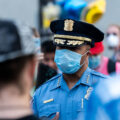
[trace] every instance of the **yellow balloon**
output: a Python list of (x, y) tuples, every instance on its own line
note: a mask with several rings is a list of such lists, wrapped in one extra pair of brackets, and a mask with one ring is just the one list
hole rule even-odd
[(88, 22), (88, 23), (92, 23), (92, 24), (97, 22), (103, 15), (105, 13), (106, 7), (106, 1), (104, 0), (97, 0), (93, 2), (88, 5), (83, 11), (82, 16), (82, 20)]

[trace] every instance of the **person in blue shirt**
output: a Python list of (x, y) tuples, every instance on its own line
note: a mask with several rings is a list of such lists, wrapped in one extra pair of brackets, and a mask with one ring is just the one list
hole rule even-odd
[(91, 47), (93, 47), (95, 42), (98, 42), (103, 40), (104, 36), (104, 34), (98, 29), (94, 26), (90, 24), (81, 21), (77, 21), (70, 19), (66, 19), (64, 20), (57, 20), (52, 22), (50, 26), (51, 30), (54, 34), (54, 43), (56, 46), (55, 61), (57, 65), (57, 66), (62, 72), (62, 74), (57, 75), (37, 89), (34, 95), (33, 100), (33, 109), (35, 114), (39, 117), (44, 117), (42, 116), (48, 117), (51, 119), (57, 114), (59, 113), (59, 120), (74, 120), (78, 119), (78, 117), (82, 119), (86, 110), (86, 106), (89, 98), (90, 93), (93, 91), (93, 87), (92, 87), (97, 81), (102, 80), (104, 81), (107, 77), (104, 75), (100, 73), (96, 72), (88, 67), (88, 63), (89, 51)]
[[(87, 110), (85, 117), (85, 119), (83, 120), (120, 120), (120, 75), (116, 75), (118, 76), (115, 76), (110, 79), (104, 81), (100, 81), (100, 83), (96, 86), (95, 91), (91, 94), (90, 99), (88, 103)], [(102, 90), (101, 88), (102, 85)]]

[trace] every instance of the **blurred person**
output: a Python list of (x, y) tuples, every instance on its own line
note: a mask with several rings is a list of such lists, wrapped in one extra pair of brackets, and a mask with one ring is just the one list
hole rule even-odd
[(107, 75), (114, 73), (114, 72), (119, 73), (120, 73), (120, 63), (118, 62), (116, 62), (112, 60), (107, 57), (103, 56), (103, 54), (102, 54), (104, 51), (104, 47), (103, 42), (96, 42), (94, 47), (90, 49), (89, 65), (90, 68), (96, 70), (96, 71), (101, 73)]
[[(85, 119), (83, 120), (120, 120), (120, 75), (116, 75), (118, 76), (115, 76), (110, 79), (104, 81), (100, 81), (100, 83), (96, 86), (95, 91), (93, 91), (91, 95), (87, 106), (87, 110), (86, 112)], [(102, 90), (101, 88), (102, 85)], [(82, 119), (77, 119), (80, 120)]]
[(112, 60), (115, 61), (119, 61), (119, 58), (117, 58), (116, 53), (118, 51), (120, 51), (120, 26), (116, 25), (110, 25), (108, 28), (106, 35), (107, 42), (109, 49), (113, 50), (114, 51), (114, 55), (112, 56)]
[[(54, 76), (57, 75), (56, 65), (54, 61), (55, 50), (55, 46), (53, 45), (52, 41), (49, 41), (49, 40), (42, 43), (42, 45), (40, 43), (40, 36), (37, 30), (35, 29), (37, 28), (32, 28), (33, 34), (33, 36), (34, 34), (33, 39), (35, 43), (37, 52), (38, 60), (35, 72), (35, 84), (34, 82), (35, 86), (35, 89), (33, 88), (32, 93), (33, 96), (34, 90), (36, 89), (45, 82), (50, 79)], [(41, 52), (41, 48), (42, 46), (42, 51)]]
[(46, 40), (48, 41), (44, 41), (41, 45), (41, 50), (44, 54), (44, 58), (42, 62), (43, 64), (47, 65), (57, 71), (58, 69), (55, 62), (54, 61), (55, 51), (56, 47), (55, 46), (51, 40)]
[(33, 96), (36, 86), (37, 82), (38, 74), (39, 63), (40, 65), (41, 60), (43, 60), (44, 56), (43, 52), (42, 54), (41, 51), (41, 42), (39, 33), (36, 28), (32, 27), (34, 28), (31, 28), (33, 35), (33, 40), (35, 44), (36, 50), (36, 58), (37, 56), (36, 65), (35, 72), (34, 81), (34, 85), (32, 90), (31, 91), (31, 96)]
[(91, 47), (93, 47), (95, 42), (99, 42), (103, 40), (104, 36), (104, 34), (98, 29), (93, 25), (81, 21), (77, 21), (70, 19), (67, 19), (63, 20), (57, 20), (52, 22), (50, 26), (51, 30), (54, 34), (54, 44), (56, 45), (55, 60), (56, 63), (58, 67), (62, 72), (62, 74), (60, 74), (54, 77), (50, 80), (45, 83), (40, 87), (37, 90), (33, 98), (33, 109), (35, 114), (40, 117), (45, 116), (51, 118), (55, 116), (56, 112), (59, 112), (59, 120), (76, 120), (79, 115), (80, 120), (81, 119), (82, 119), (86, 110), (85, 107), (88, 101), (88, 98), (93, 89), (92, 87), (97, 81), (102, 80), (104, 80), (108, 77), (91, 69), (88, 67), (88, 63), (89, 51)]
[(57, 71), (50, 67), (42, 63), (40, 63), (38, 67), (38, 71), (37, 78), (36, 85), (35, 89), (39, 88), (41, 85), (50, 79), (58, 74)]
[(56, 75), (57, 75), (58, 71), (56, 64), (54, 61), (55, 51), (55, 46), (51, 40), (47, 40), (49, 41), (44, 41), (41, 46), (41, 51), (42, 51), (44, 55), (43, 59), (39, 65), (38, 67), (38, 71), (37, 78), (36, 87), (35, 87), (36, 89), (40, 86), (45, 82), (47, 81)]
[[(3, 120), (38, 120), (38, 118), (33, 115), (33, 112), (31, 108), (30, 101), (30, 91), (33, 85), (34, 71), (35, 71), (36, 61), (35, 52), (36, 54), (35, 47), (32, 36), (32, 32), (30, 28), (24, 24), (17, 23), (12, 21), (4, 20), (0, 20), (0, 119)], [(45, 119), (41, 119), (43, 120), (47, 119), (46, 117)]]
[(119, 63), (120, 61), (120, 50), (116, 52), (116, 55), (115, 57)]
[(41, 44), (40, 35), (36, 28), (32, 28), (33, 35), (33, 39), (36, 47), (36, 49), (38, 60), (38, 64), (42, 59), (43, 61), (44, 55), (41, 51)]

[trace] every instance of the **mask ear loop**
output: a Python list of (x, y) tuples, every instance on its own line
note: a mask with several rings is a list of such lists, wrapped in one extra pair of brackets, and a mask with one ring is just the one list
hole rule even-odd
[[(82, 58), (85, 54), (89, 53), (89, 51), (85, 52), (81, 57)], [(84, 61), (81, 65), (80, 63), (81, 67), (85, 64), (85, 58)]]
[(82, 56), (83, 56), (89, 52), (89, 50), (85, 52)]

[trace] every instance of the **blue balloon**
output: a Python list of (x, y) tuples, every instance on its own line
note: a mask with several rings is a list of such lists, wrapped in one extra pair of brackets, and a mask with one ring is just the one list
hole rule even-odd
[(87, 6), (87, 2), (83, 0), (67, 0), (66, 4), (65, 4), (64, 8), (66, 11), (70, 11), (72, 9), (76, 11), (81, 9)]
[(64, 6), (62, 14), (63, 12), (63, 15), (62, 15), (64, 19), (67, 18), (76, 19), (74, 20), (79, 20), (80, 19), (80, 15), (84, 7), (85, 8), (87, 6), (87, 2), (83, 0), (67, 0)]

